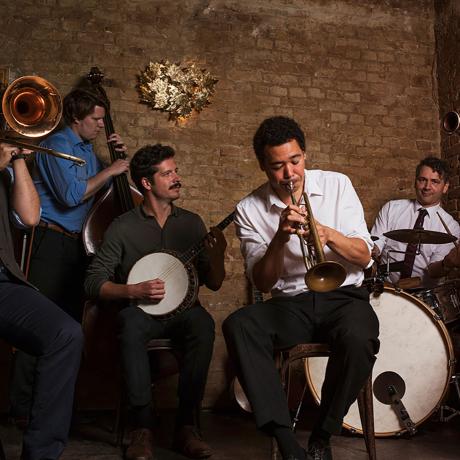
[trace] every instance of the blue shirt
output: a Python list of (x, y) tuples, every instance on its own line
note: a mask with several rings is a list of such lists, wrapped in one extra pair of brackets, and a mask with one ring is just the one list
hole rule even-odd
[(87, 181), (102, 170), (102, 164), (94, 154), (92, 144), (88, 141), (84, 141), (68, 127), (53, 134), (39, 144), (46, 147), (84, 159), (87, 163), (81, 167), (70, 161), (47, 154), (37, 152), (36, 161), (38, 172), (34, 177), (34, 182), (40, 197), (42, 212), (42, 221), (58, 224), (69, 232), (81, 232), (84, 221), (94, 202), (94, 196), (84, 201), (83, 199), (87, 186)]

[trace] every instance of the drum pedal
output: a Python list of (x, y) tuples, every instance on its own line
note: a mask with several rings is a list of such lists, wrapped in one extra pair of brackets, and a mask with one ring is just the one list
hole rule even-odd
[(386, 405), (391, 405), (391, 407), (397, 416), (401, 424), (406, 430), (408, 435), (412, 436), (416, 434), (416, 427), (402, 401), (404, 395), (406, 390), (406, 386), (404, 380), (395, 372), (388, 371), (382, 373), (375, 379), (373, 387), (373, 392), (377, 400)]
[[(440, 413), (439, 420), (442, 422), (446, 422), (458, 415), (460, 415), (460, 410), (454, 408), (447, 405), (440, 405)], [(460, 374), (456, 374), (451, 377), (451, 382), (455, 387), (457, 395), (458, 402), (460, 403)], [(444, 414), (447, 412), (447, 415)]]

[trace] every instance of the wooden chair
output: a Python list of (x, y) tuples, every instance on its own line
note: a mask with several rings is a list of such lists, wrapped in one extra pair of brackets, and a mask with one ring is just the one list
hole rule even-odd
[[(172, 369), (160, 370), (157, 375), (152, 375), (152, 391), (154, 391), (155, 382), (159, 379), (172, 375), (178, 372), (178, 364), (181, 358), (181, 351), (173, 345), (171, 339), (158, 339), (151, 339), (146, 345), (147, 353), (155, 353), (167, 351), (174, 355), (176, 359), (176, 366)], [(121, 446), (123, 441), (126, 426), (124, 414), (125, 414), (125, 405), (126, 399), (124, 391), (122, 389), (120, 399), (116, 414), (115, 425), (115, 432), (117, 433), (116, 442), (116, 446)]]
[[(117, 314), (120, 306), (113, 302), (109, 302), (105, 304), (101, 304), (88, 300), (84, 305), (82, 325), (85, 339), (83, 366), (94, 372), (104, 366), (108, 369), (102, 374), (111, 384), (113, 394), (109, 399), (113, 402), (111, 406), (115, 411), (115, 418), (111, 430), (115, 436), (114, 443), (119, 446), (123, 440), (125, 429), (125, 412), (126, 398), (122, 380), (119, 353), (119, 344), (117, 334)], [(178, 370), (177, 363), (181, 356), (181, 352), (172, 343), (171, 339), (152, 339), (146, 345), (147, 351), (153, 353), (168, 351), (175, 355), (175, 366), (163, 366), (153, 375), (152, 388), (158, 379), (175, 374)]]
[[(280, 373), (282, 384), (286, 391), (289, 392), (288, 374), (290, 365), (297, 360), (313, 357), (330, 357), (329, 345), (322, 343), (311, 343), (309, 344), (299, 344), (287, 350), (276, 352), (275, 360)], [(370, 374), (358, 396), (358, 404), (363, 430), (363, 434), (369, 459), (372, 460), (377, 460), (375, 441), (372, 386), (372, 376)], [(278, 460), (279, 456), (278, 448), (276, 440), (272, 438), (271, 460)]]

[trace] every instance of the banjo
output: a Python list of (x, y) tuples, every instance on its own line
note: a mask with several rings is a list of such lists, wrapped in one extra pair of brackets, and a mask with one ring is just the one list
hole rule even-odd
[[(198, 275), (192, 261), (205, 247), (205, 240), (211, 233), (207, 233), (202, 239), (180, 255), (172, 251), (165, 250), (148, 254), (137, 261), (130, 270), (127, 280), (127, 284), (134, 284), (158, 278), (165, 282), (165, 297), (157, 303), (151, 303), (147, 301), (136, 301), (136, 305), (149, 314), (163, 320), (170, 318), (193, 305), (197, 298), (199, 286)], [(233, 212), (216, 226), (222, 231), (233, 221), (235, 212)]]

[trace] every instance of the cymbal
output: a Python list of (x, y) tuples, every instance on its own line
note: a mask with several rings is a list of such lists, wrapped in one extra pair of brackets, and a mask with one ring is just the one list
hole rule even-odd
[(396, 241), (404, 243), (427, 244), (444, 244), (453, 242), (457, 240), (455, 236), (440, 232), (428, 230), (420, 229), (398, 229), (400, 230), (395, 230), (384, 233), (384, 237), (385, 236)]

